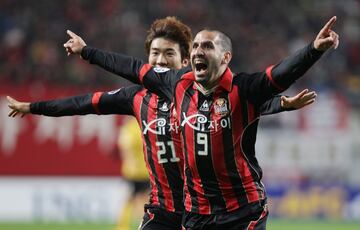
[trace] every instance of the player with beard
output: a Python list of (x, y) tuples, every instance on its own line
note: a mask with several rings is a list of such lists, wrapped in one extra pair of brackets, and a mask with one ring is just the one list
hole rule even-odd
[[(250, 74), (244, 73), (234, 74), (228, 67), (232, 57), (232, 43), (229, 37), (217, 30), (203, 30), (198, 33), (193, 42), (191, 56), (191, 63), (192, 69), (183, 69), (179, 71), (153, 68), (148, 64), (136, 59), (123, 55), (112, 55), (87, 47), (75, 52), (80, 53), (83, 58), (108, 70), (135, 82), (142, 84), (162, 97), (174, 101), (174, 109), (172, 113), (180, 124), (182, 145), (185, 164), (184, 168), (185, 178), (184, 188), (186, 212), (183, 219), (183, 228), (189, 229), (265, 229), (268, 213), (265, 189), (261, 181), (262, 177), (262, 172), (255, 155), (255, 144), (258, 121), (268, 100), (272, 98), (274, 94), (284, 91), (307, 71), (322, 55), (325, 51), (332, 47), (337, 48), (339, 41), (339, 37), (331, 28), (337, 19), (333, 16), (319, 32), (314, 41), (307, 46), (275, 65), (270, 66), (261, 72)], [(77, 37), (73, 37), (64, 46), (74, 52), (73, 40)]]
[[(141, 229), (181, 229), (181, 216), (184, 210), (183, 203), (183, 158), (178, 132), (180, 128), (179, 124), (170, 113), (171, 97), (160, 97), (149, 91), (139, 86), (131, 86), (107, 93), (97, 93), (58, 100), (30, 103), (19, 102), (9, 97), (9, 105), (12, 110), (9, 115), (13, 117), (30, 113), (51, 116), (81, 115), (88, 114), (128, 114), (136, 117), (141, 128), (144, 142), (144, 154), (151, 181), (151, 189), (149, 205), (145, 206), (146, 210)], [(191, 35), (189, 28), (174, 18), (168, 18), (155, 21), (149, 31), (146, 43), (146, 48), (149, 55), (149, 63), (159, 72), (165, 71), (169, 68), (180, 69), (188, 64), (189, 50)], [(276, 97), (264, 104), (262, 109), (263, 113), (272, 113), (292, 108), (293, 109), (300, 108), (313, 102), (316, 95), (312, 92), (304, 91), (294, 98)], [(80, 52), (91, 53), (96, 57), (106, 62), (108, 57), (122, 59), (123, 57), (116, 54), (108, 54), (89, 47), (85, 47), (84, 42)], [(81, 43), (78, 36), (69, 32), (73, 40), (68, 42), (74, 44)], [(140, 64), (133, 60), (125, 64)], [(70, 52), (79, 53), (74, 48)], [(142, 78), (140, 71), (136, 77)], [(208, 107), (204, 105), (204, 111)]]

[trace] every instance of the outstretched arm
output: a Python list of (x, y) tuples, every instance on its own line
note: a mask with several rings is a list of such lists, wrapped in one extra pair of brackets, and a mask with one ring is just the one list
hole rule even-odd
[(24, 116), (29, 113), (54, 117), (79, 115), (94, 114), (114, 114), (133, 115), (133, 107), (132, 105), (135, 94), (144, 88), (137, 86), (132, 86), (130, 87), (122, 88), (118, 90), (106, 93), (100, 92), (95, 93), (52, 100), (35, 102), (21, 102), (16, 100), (9, 96), (7, 98), (9, 104), (8, 105), (11, 110), (8, 115), (10, 117), (15, 117), (18, 115)]
[(46, 101), (32, 102), (24, 102), (18, 101), (7, 95), (8, 105), (11, 110), (8, 116), (11, 117), (15, 117), (18, 115), (24, 116), (29, 113), (33, 114), (49, 116), (55, 117), (76, 115), (95, 114), (96, 112), (93, 107), (91, 99), (92, 97), (92, 94), (77, 96), (60, 99), (50, 100)]

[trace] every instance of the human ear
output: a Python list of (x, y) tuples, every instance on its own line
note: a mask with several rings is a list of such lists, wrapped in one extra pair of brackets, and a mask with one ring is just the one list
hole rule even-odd
[(229, 64), (232, 58), (232, 55), (230, 51), (226, 51), (224, 54), (223, 61), (222, 59), (222, 64)]
[(186, 67), (189, 63), (189, 59), (187, 58), (186, 58), (182, 60), (182, 67)]

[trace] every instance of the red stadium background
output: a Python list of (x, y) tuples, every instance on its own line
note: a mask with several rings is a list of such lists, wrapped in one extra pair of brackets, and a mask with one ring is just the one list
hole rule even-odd
[(314, 104), (299, 111), (287, 112), (261, 118), (256, 147), (256, 154), (264, 173), (263, 181), (267, 189), (271, 221), (275, 217), (301, 221), (305, 219), (333, 220), (360, 221), (360, 215), (360, 19), (360, 0), (332, 1), (327, 0), (309, 1), (298, 0), (288, 1), (265, 1), (177, 0), (165, 1), (161, 0), (145, 1), (120, 0), (35, 1), (0, 0), (0, 229), (8, 229), (1, 226), (1, 221), (71, 221), (108, 220), (114, 222), (123, 206), (122, 200), (132, 192), (120, 178), (120, 160), (117, 156), (116, 140), (122, 116), (100, 116), (94, 115), (53, 118), (31, 115), (21, 118), (7, 118), (8, 109), (5, 96), (10, 95), (21, 101), (36, 101), (82, 94), (99, 90), (110, 90), (129, 85), (126, 81), (82, 60), (78, 57), (67, 57), (62, 44), (69, 38), (65, 30), (70, 29), (82, 37), (88, 45), (106, 50), (128, 54), (146, 60), (144, 45), (147, 29), (156, 18), (174, 15), (190, 26), (194, 33), (205, 27), (222, 30), (233, 39), (233, 56), (231, 67), (234, 72), (252, 72), (262, 70), (310, 42), (326, 21), (335, 14), (339, 18), (334, 28), (341, 40), (338, 49), (327, 52), (319, 62), (285, 94), (293, 95), (306, 87), (317, 92), (318, 96)]
[(17, 99), (25, 101), (44, 100), (80, 94), (87, 89), (56, 87), (47, 85), (46, 87), (40, 84), (22, 86), (4, 85), (0, 86), (1, 97), (0, 104), (1, 120), (0, 127), (0, 175), (24, 175), (28, 176), (37, 175), (62, 175), (93, 175), (97, 176), (110, 175), (119, 175), (119, 160), (116, 148), (117, 129), (121, 122), (121, 116), (100, 116), (94, 115), (51, 118), (43, 116), (29, 115), (22, 119), (18, 117), (12, 119), (7, 117), (6, 113), (10, 111), (5, 100), (5, 95), (11, 95)]

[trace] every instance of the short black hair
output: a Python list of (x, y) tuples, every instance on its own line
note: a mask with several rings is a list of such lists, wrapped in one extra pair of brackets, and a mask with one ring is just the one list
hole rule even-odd
[(232, 53), (232, 42), (229, 36), (228, 36), (224, 33), (218, 30), (211, 29), (207, 28), (205, 28), (199, 32), (206, 31), (213, 33), (215, 33), (219, 38), (220, 45), (223, 51), (228, 51)]
[(221, 45), (223, 49), (223, 51), (228, 51), (232, 53), (232, 42), (229, 36), (228, 36), (222, 32), (218, 31), (215, 31), (218, 35), (219, 36)]

